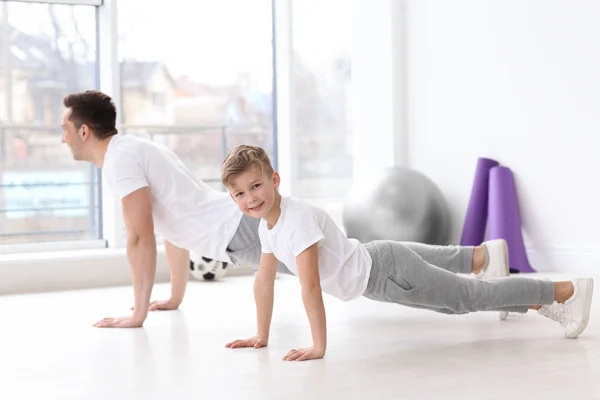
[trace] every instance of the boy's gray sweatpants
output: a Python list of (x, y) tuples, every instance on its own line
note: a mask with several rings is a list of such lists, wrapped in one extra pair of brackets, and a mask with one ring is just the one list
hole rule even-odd
[(518, 277), (511, 277), (507, 279), (494, 279), (485, 281), (458, 275), (458, 273), (469, 274), (471, 270), (473, 247), (457, 246), (433, 246), (415, 243), (387, 241), (374, 241), (365, 245), (373, 261), (369, 280), (364, 296), (373, 300), (385, 302), (392, 302), (415, 308), (423, 308), (447, 314), (463, 314), (476, 311), (504, 311), (526, 313), (531, 305), (553, 304), (554, 300), (554, 282)]

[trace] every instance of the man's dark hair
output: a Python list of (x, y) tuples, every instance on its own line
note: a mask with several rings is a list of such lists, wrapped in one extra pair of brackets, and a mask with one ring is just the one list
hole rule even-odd
[(71, 109), (71, 113), (69, 119), (75, 126), (78, 130), (84, 124), (90, 128), (95, 137), (99, 139), (104, 139), (118, 133), (116, 126), (116, 108), (110, 96), (98, 91), (90, 90), (84, 92), (71, 94), (65, 97), (63, 102), (64, 106)]

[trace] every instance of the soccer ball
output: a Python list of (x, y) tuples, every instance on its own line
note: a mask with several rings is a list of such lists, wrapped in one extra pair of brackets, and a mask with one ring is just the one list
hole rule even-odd
[(190, 259), (190, 270), (191, 274), (195, 279), (200, 280), (215, 280), (225, 275), (228, 263), (204, 257), (200, 257), (197, 261)]

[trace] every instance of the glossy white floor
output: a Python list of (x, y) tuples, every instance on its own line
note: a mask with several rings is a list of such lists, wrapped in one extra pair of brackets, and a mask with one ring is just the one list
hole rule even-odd
[[(600, 292), (595, 295), (592, 319), (586, 332), (577, 340), (564, 339), (559, 325), (532, 312), (525, 315), (511, 315), (507, 321), (499, 321), (496, 313), (481, 313), (454, 317), (361, 299), (345, 304), (327, 296), (326, 301), (329, 330), (329, 348), (325, 359), (306, 362), (283, 362), (280, 358), (291, 348), (310, 344), (310, 335), (300, 296), (298, 281), (288, 276), (278, 280), (271, 341), (269, 348), (232, 350), (223, 347), (226, 341), (254, 334), (255, 318), (252, 294), (252, 277), (232, 277), (219, 282), (190, 284), (186, 300), (179, 311), (151, 313), (143, 329), (123, 330), (92, 328), (91, 324), (102, 317), (126, 314), (131, 303), (131, 289), (127, 287), (44, 294), (0, 297), (2, 320), (0, 332), (0, 399), (112, 399), (454, 399), (600, 399)], [(168, 293), (168, 285), (162, 284), (155, 289), (156, 296)]]

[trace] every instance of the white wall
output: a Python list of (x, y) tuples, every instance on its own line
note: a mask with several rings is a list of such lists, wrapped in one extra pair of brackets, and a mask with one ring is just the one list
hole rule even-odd
[(454, 226), (452, 240), (458, 243), (469, 197), (477, 156), (491, 157), (512, 169), (516, 177), (526, 242), (533, 267), (539, 271), (600, 272), (600, 192), (597, 178), (600, 171), (600, 23), (600, 1), (519, 0), (484, 1), (480, 0), (409, 0), (407, 9), (408, 133), (410, 165), (428, 175), (440, 185), (451, 204)]
[(353, 139), (353, 159), (354, 167), (353, 175), (356, 180), (368, 175), (371, 171), (395, 165), (406, 165), (408, 158), (408, 150), (402, 132), (406, 131), (406, 38), (406, 0), (352, 0), (353, 13), (352, 24), (353, 30), (351, 102), (351, 125), (354, 132)]

